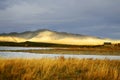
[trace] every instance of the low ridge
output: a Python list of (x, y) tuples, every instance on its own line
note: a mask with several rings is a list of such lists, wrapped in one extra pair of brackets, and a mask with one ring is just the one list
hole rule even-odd
[(63, 32), (58, 32), (45, 29), (41, 29), (41, 30), (32, 31), (28, 31), (20, 33), (12, 32), (13, 33), (4, 34), (0, 34), (0, 41), (9, 42), (28, 42), (26, 41), (33, 42), (39, 42), (48, 43), (63, 44), (78, 45), (101, 45), (105, 42), (119, 43), (120, 42), (119, 40), (105, 39), (92, 36), (83, 35), (79, 34), (75, 34)]

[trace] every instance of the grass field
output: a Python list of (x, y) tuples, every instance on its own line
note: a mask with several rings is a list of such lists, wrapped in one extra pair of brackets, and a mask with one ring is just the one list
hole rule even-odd
[(0, 62), (0, 80), (120, 80), (120, 61), (118, 60), (106, 60), (108, 59), (103, 60), (83, 59), (77, 59), (73, 58), (65, 59), (64, 57), (61, 57), (57, 58), (54, 59), (52, 58), (34, 59), (2, 59), (1, 57)]

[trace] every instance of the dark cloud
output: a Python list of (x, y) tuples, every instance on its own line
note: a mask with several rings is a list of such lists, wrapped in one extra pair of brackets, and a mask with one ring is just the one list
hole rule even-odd
[(75, 33), (88, 34), (97, 36), (115, 38), (120, 39), (119, 35), (120, 35), (120, 11), (119, 6), (120, 8), (120, 0), (77, 0), (0, 0), (0, 33), (5, 32), (9, 32), (16, 31), (21, 32), (27, 30), (31, 30), (42, 29), (44, 28), (59, 31), (65, 31)]
[(8, 0), (0, 0), (0, 9), (4, 9), (8, 6), (6, 2)]

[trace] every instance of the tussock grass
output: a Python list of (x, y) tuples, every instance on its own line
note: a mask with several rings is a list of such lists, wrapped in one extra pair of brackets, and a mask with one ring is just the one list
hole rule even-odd
[(103, 60), (83, 59), (77, 59), (73, 58), (65, 59), (64, 57), (60, 57), (60, 58), (53, 59), (53, 58), (34, 59), (0, 59), (0, 80), (120, 80), (120, 61), (118, 60), (106, 60), (108, 59)]

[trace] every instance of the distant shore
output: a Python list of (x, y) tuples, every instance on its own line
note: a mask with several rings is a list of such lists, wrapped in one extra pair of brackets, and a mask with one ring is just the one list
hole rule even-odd
[(116, 44), (106, 43), (101, 44), (103, 45), (76, 45), (62, 44), (51, 43), (37, 42), (28, 42), (30, 41), (17, 43), (15, 42), (5, 42), (1, 41), (3, 42), (0, 41), (0, 46), (13, 46), (18, 47), (16, 46), (21, 47), (56, 47), (69, 48), (95, 48), (100, 47), (104, 48), (102, 47), (107, 48), (105, 47), (109, 48), (113, 47), (116, 48), (120, 48), (120, 43)]
[(0, 50), (1, 51), (5, 51), (10, 52), (8, 51), (13, 52), (23, 52), (38, 53), (42, 53), (42, 54), (46, 53), (51, 54), (49, 53), (55, 54), (53, 53), (64, 54), (69, 54), (67, 53), (72, 54), (83, 54), (81, 53), (88, 54), (95, 54), (96, 56), (96, 54), (100, 55), (98, 54), (103, 55), (120, 55), (120, 45), (114, 44), (115, 45), (110, 44), (112, 45), (89, 45), (91, 46), (87, 45), (86, 46), (84, 45), (79, 46), (75, 45), (68, 45), (60, 44), (44, 43), (39, 43), (27, 42), (21, 43), (5, 42), (0, 42), (0, 46), (4, 46), (15, 47), (39, 47), (37, 48), (41, 47), (46, 48), (51, 48), (49, 49), (43, 49), (33, 50), (35, 49), (27, 50)]

